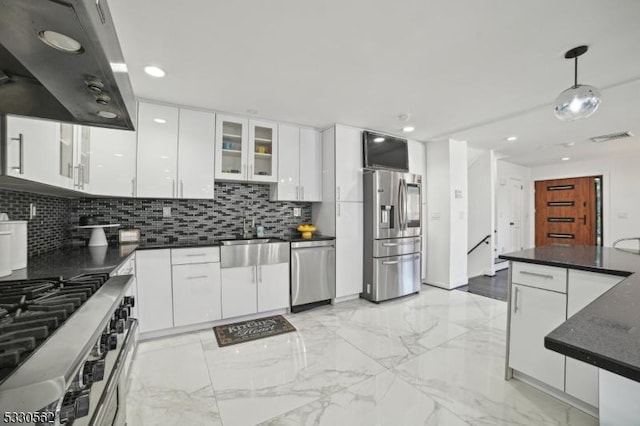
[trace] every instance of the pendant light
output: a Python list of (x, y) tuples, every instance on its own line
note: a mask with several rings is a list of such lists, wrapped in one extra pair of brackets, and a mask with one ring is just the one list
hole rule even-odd
[(567, 51), (564, 55), (566, 59), (574, 59), (574, 85), (562, 92), (556, 99), (554, 111), (556, 117), (563, 121), (570, 121), (590, 117), (598, 108), (601, 101), (601, 96), (599, 90), (592, 86), (578, 84), (577, 80), (578, 70), (578, 57), (587, 52), (589, 46), (579, 46)]

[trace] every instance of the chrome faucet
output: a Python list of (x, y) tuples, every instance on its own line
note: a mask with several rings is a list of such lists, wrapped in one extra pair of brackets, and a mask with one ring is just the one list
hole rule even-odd
[(255, 227), (255, 217), (250, 220), (249, 220), (246, 215), (246, 209), (247, 208), (243, 209), (243, 233), (242, 237), (245, 238), (250, 238), (254, 235), (252, 231)]

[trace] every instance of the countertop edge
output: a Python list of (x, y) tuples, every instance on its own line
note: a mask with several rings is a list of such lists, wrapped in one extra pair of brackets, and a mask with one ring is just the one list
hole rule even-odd
[(634, 274), (634, 272), (592, 266), (569, 263), (558, 261), (553, 261), (547, 260), (526, 258), (510, 255), (499, 255), (499, 258), (511, 261), (557, 267), (579, 270), (590, 272), (607, 274), (625, 277), (628, 277)]

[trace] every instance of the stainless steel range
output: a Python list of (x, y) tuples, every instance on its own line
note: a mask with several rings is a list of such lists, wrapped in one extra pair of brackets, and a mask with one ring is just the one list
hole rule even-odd
[(3, 423), (43, 425), (125, 425), (126, 378), (137, 340), (137, 319), (129, 317), (135, 300), (126, 295), (133, 279), (129, 275), (112, 277), (107, 274), (88, 274), (66, 280), (56, 279), (25, 280), (0, 283), (0, 409)]

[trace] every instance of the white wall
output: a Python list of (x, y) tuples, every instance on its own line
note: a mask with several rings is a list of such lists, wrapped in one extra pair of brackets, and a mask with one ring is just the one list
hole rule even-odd
[(496, 203), (495, 224), (496, 235), (495, 256), (510, 251), (510, 212), (509, 185), (510, 179), (517, 179), (521, 181), (524, 188), (523, 214), (522, 225), (523, 229), (522, 234), (522, 247), (527, 248), (534, 247), (533, 219), (534, 200), (533, 183), (531, 175), (532, 171), (529, 168), (500, 160), (497, 163), (497, 174), (495, 194)]
[(467, 272), (469, 277), (494, 274), (494, 230), (496, 163), (493, 151), (482, 151), (468, 168), (468, 228), (467, 251), (471, 249), (486, 236), (491, 235), (486, 244), (482, 244), (467, 256)]
[[(427, 267), (426, 282), (433, 285), (449, 289), (463, 285), (467, 283), (467, 262), (466, 258), (467, 244), (467, 186), (467, 159), (466, 142), (450, 140), (427, 143), (426, 195), (427, 201), (427, 219), (426, 228), (427, 250)], [(461, 197), (456, 199), (455, 190), (460, 191)]]
[[(627, 154), (576, 162), (570, 161), (559, 164), (537, 167), (532, 169), (532, 181), (562, 178), (603, 175), (603, 242), (605, 246), (609, 246), (618, 238), (640, 236), (640, 153)], [(531, 221), (530, 225), (533, 233), (534, 225), (533, 206), (530, 210)]]

